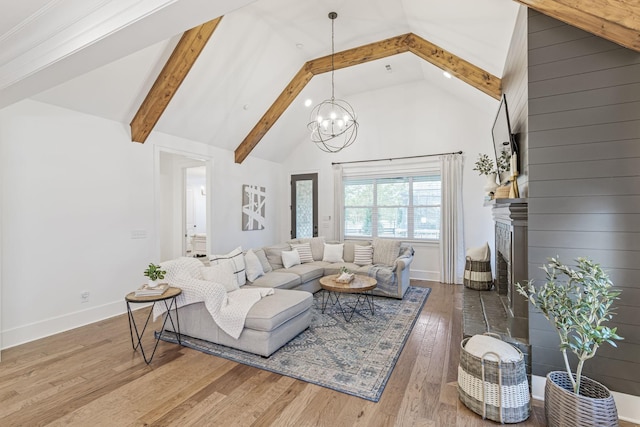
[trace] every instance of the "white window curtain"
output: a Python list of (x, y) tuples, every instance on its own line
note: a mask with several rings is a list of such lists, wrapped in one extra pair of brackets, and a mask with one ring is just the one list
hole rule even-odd
[(462, 175), (463, 167), (461, 154), (448, 154), (440, 156), (440, 165), (442, 185), (441, 224), (440, 254), (441, 264), (441, 282), (451, 284), (462, 284), (465, 263), (464, 240), (464, 227), (462, 189)]
[(343, 239), (344, 231), (344, 222), (343, 218), (344, 214), (344, 209), (343, 178), (343, 167), (339, 164), (333, 164), (334, 190), (334, 239), (340, 241)]

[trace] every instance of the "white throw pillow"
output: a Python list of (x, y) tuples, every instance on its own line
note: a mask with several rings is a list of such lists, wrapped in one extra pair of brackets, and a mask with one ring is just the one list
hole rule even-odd
[(313, 262), (313, 257), (310, 243), (306, 243), (296, 244), (291, 243), (291, 248), (297, 250), (300, 258), (300, 262), (303, 263)]
[(260, 260), (256, 254), (250, 248), (245, 255), (245, 269), (247, 280), (252, 282), (264, 274), (263, 266)]
[(521, 354), (515, 347), (499, 339), (486, 335), (473, 335), (467, 342), (464, 348), (469, 353), (481, 359), (485, 354), (485, 360), (498, 361), (494, 354), (486, 354), (489, 352), (496, 353), (500, 358), (502, 362), (515, 362), (520, 360)]
[(363, 246), (359, 245), (354, 245), (354, 264), (361, 266), (373, 264), (373, 247), (370, 245)]
[(242, 253), (242, 248), (238, 247), (232, 251), (227, 254), (223, 255), (210, 255), (210, 261), (211, 265), (216, 265), (225, 260), (231, 260), (233, 263), (233, 269), (237, 282), (238, 286), (243, 286), (246, 282), (245, 266), (244, 261), (244, 256)]
[(466, 257), (473, 261), (490, 261), (490, 249), (487, 241), (483, 246), (472, 248), (468, 248), (466, 252)]
[(300, 259), (300, 257), (298, 251), (294, 249), (295, 250), (287, 251), (282, 251), (282, 260), (284, 267), (285, 268), (289, 268), (295, 265), (301, 264)]
[(340, 262), (344, 262), (343, 258), (343, 254), (344, 244), (328, 244), (324, 243), (324, 253), (322, 261), (327, 262), (336, 263)]
[(233, 264), (230, 260), (226, 260), (215, 265), (206, 267), (205, 265), (199, 269), (204, 280), (209, 281), (223, 285), (228, 292), (239, 289), (235, 276)]

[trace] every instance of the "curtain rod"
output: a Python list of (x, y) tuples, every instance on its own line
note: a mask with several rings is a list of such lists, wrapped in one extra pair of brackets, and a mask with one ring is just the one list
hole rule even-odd
[(384, 161), (388, 161), (408, 159), (426, 157), (438, 156), (450, 154), (463, 154), (462, 150), (457, 152), (443, 153), (423, 155), (410, 156), (391, 158), (378, 159), (364, 160), (351, 161), (341, 162), (332, 162), (332, 165), (349, 164), (356, 163), (371, 162)]

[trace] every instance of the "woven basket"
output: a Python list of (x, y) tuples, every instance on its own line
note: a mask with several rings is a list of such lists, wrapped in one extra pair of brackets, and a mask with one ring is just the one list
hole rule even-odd
[(468, 288), (476, 290), (490, 290), (493, 285), (493, 281), (490, 261), (474, 261), (467, 257), (465, 265), (463, 284)]
[(545, 416), (549, 427), (574, 425), (583, 427), (596, 426), (619, 426), (617, 410), (613, 396), (605, 386), (584, 376), (581, 376), (580, 395), (573, 393), (571, 382), (566, 371), (552, 371), (547, 376), (545, 387)]
[(463, 404), (477, 414), (494, 421), (505, 423), (518, 423), (527, 419), (530, 415), (530, 395), (523, 354), (516, 348), (521, 357), (515, 362), (497, 362), (476, 357), (465, 350), (465, 346), (469, 338), (465, 338), (461, 343), (460, 360), (458, 371), (458, 395)]

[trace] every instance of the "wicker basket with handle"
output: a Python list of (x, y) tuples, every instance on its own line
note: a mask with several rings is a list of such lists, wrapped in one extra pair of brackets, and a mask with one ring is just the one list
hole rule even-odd
[[(523, 356), (519, 349), (515, 348), (520, 355), (520, 359), (514, 362), (494, 361), (486, 359), (487, 353), (481, 357), (475, 356), (465, 350), (465, 346), (469, 338), (465, 338), (461, 343), (460, 356), (460, 362), (458, 370), (458, 392), (459, 398), (469, 409), (485, 418), (502, 423), (518, 423), (527, 419), (531, 412), (529, 388)], [(499, 355), (493, 353), (499, 361)]]

